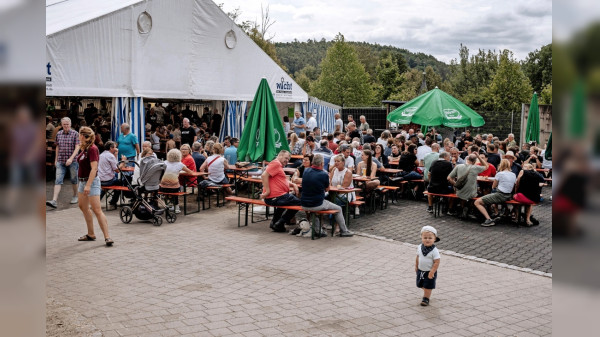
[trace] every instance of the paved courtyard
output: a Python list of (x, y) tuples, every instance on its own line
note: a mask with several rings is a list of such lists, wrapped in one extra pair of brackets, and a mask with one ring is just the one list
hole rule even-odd
[[(540, 221), (540, 225), (531, 227), (519, 227), (506, 223), (501, 223), (493, 227), (483, 228), (476, 220), (463, 221), (455, 217), (444, 215), (437, 218), (426, 212), (427, 202), (401, 199), (395, 204), (389, 203), (388, 209), (382, 211), (378, 210), (375, 215), (376, 221), (370, 215), (350, 221), (353, 230), (393, 239), (398, 241), (416, 244), (420, 243), (418, 228), (424, 225), (433, 225), (438, 231), (443, 240), (437, 245), (442, 249), (506, 264), (548, 273), (552, 273), (552, 202), (546, 199), (535, 207), (532, 214)], [(542, 193), (547, 198), (551, 193), (550, 187), (544, 187)]]
[[(121, 224), (116, 211), (107, 212), (115, 247), (105, 248), (100, 240), (93, 242), (77, 242), (77, 237), (85, 233), (83, 218), (77, 207), (47, 212), (47, 310), (49, 336), (268, 336), (432, 336), (516, 335), (521, 336), (552, 335), (552, 278), (443, 254), (438, 282), (429, 307), (418, 306), (422, 292), (414, 286), (415, 246), (405, 243), (359, 236), (351, 238), (325, 238), (315, 241), (270, 231), (265, 221), (237, 229), (236, 207), (228, 206), (177, 219), (177, 223), (157, 227), (135, 220), (130, 224)], [(439, 247), (446, 250), (457, 238), (438, 221), (436, 225), (444, 237)], [(414, 243), (423, 220), (406, 229), (406, 242)], [(354, 230), (366, 230), (360, 222), (373, 221), (373, 217), (365, 217), (354, 223)], [(402, 215), (409, 208), (392, 206), (387, 211)], [(417, 206), (422, 220), (430, 215), (423, 212), (423, 202)], [(487, 230), (472, 223), (474, 230)]]

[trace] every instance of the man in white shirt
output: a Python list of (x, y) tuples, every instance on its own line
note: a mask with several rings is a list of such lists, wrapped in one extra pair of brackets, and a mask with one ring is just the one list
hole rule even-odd
[(425, 144), (418, 147), (416, 156), (420, 164), (420, 166), (424, 166), (423, 161), (424, 158), (427, 154), (432, 152), (431, 146), (433, 142), (428, 136), (426, 140), (425, 139)]
[(312, 132), (317, 125), (317, 121), (316, 121), (315, 117), (313, 117), (311, 112), (307, 112), (307, 117), (306, 128), (307, 132)]
[(339, 113), (337, 113), (334, 115), (335, 121), (335, 127), (334, 132), (343, 132), (343, 122)]

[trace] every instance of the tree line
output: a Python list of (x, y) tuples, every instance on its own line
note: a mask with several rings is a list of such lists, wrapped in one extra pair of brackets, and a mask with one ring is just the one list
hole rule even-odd
[[(520, 111), (522, 103), (529, 102), (534, 91), (538, 92), (540, 104), (552, 104), (552, 43), (529, 53), (525, 60), (519, 62), (510, 50), (479, 50), (473, 53), (464, 44), (459, 46), (458, 57), (452, 60), (449, 65), (423, 53), (414, 53), (405, 49), (364, 42), (348, 42), (340, 32), (332, 41), (310, 39), (304, 42), (273, 43), (273, 35), (267, 37), (269, 29), (274, 22), (269, 18), (268, 7), (262, 11), (261, 23), (243, 22), (238, 24), (248, 35), (255, 42), (310, 95), (343, 107), (380, 106), (383, 100), (409, 101), (423, 92), (423, 78), (429, 91), (437, 86), (477, 111)], [(228, 14), (235, 22), (239, 16), (239, 8)]]

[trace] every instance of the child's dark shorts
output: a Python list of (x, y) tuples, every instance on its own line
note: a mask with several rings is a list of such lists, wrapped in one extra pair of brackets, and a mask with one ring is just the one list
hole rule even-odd
[(437, 276), (437, 270), (434, 274), (434, 275), (433, 279), (429, 279), (428, 274), (429, 276), (429, 271), (425, 271), (417, 270), (416, 284), (418, 288), (431, 289), (435, 289), (436, 282)]

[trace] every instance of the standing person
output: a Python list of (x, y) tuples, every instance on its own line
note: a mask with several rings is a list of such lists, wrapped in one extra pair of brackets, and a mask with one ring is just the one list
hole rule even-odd
[(81, 127), (79, 134), (79, 139), (80, 143), (79, 148), (81, 150), (76, 159), (78, 163), (78, 181), (79, 207), (83, 214), (87, 228), (87, 233), (78, 239), (78, 241), (94, 241), (96, 238), (94, 232), (92, 211), (96, 217), (105, 239), (106, 246), (112, 246), (114, 242), (110, 237), (108, 229), (107, 219), (102, 211), (100, 202), (101, 186), (100, 179), (97, 175), (99, 156), (99, 149), (93, 144), (95, 136), (91, 128), (87, 127)]
[(306, 115), (307, 115), (306, 130), (307, 136), (309, 132), (313, 132), (314, 130), (317, 126), (317, 122), (312, 112), (308, 111)]
[(80, 140), (79, 133), (71, 128), (71, 119), (68, 117), (63, 117), (61, 121), (62, 130), (58, 131), (56, 138), (55, 163), (56, 175), (53, 198), (52, 200), (46, 201), (46, 205), (57, 209), (57, 199), (60, 192), (67, 169), (69, 170), (71, 184), (72, 182), (73, 196), (70, 202), (72, 204), (78, 204), (77, 186), (78, 182), (77, 183), (78, 162), (73, 160), (79, 150)]
[(187, 144), (191, 146), (197, 139), (196, 133), (194, 129), (190, 124), (190, 123), (189, 119), (185, 118), (183, 120), (183, 125), (181, 129), (181, 144)]
[[(298, 186), (288, 180), (283, 169), (288, 163), (291, 157), (290, 153), (285, 150), (281, 150), (275, 160), (270, 162), (261, 176), (263, 187), (263, 192), (260, 196), (268, 206), (296, 206), (301, 205), (300, 199), (295, 196), (299, 194)], [(289, 224), (298, 211), (289, 209), (276, 208), (270, 226), (271, 229), (276, 232), (286, 232), (285, 223)], [(289, 193), (291, 187), (296, 195)]]
[(153, 108), (157, 118), (156, 122), (159, 124), (164, 124), (164, 119), (166, 112), (164, 108), (163, 107), (161, 102), (157, 102), (155, 105), (155, 107)]
[(300, 136), (300, 133), (304, 132), (306, 128), (306, 122), (299, 111), (295, 111), (295, 118), (291, 126), (296, 134), (296, 135)]
[(417, 255), (415, 264), (416, 278), (416, 284), (418, 288), (423, 289), (423, 297), (421, 302), (421, 306), (428, 306), (429, 304), (432, 291), (435, 287), (437, 276), (437, 271), (439, 267), (441, 257), (439, 251), (434, 243), (440, 241), (435, 228), (431, 226), (423, 226), (420, 232), (422, 243), (417, 248)]
[(335, 125), (334, 133), (337, 132), (343, 132), (343, 122), (339, 113), (335, 113), (334, 117), (335, 119), (334, 125)]
[[(105, 151), (100, 154), (98, 164), (98, 176), (100, 180), (101, 186), (119, 186), (123, 184), (118, 177), (118, 168), (124, 169), (125, 165), (122, 161), (119, 165), (117, 157), (118, 157), (118, 150), (115, 143), (109, 140), (105, 145)], [(115, 191), (109, 203), (111, 205), (116, 206), (120, 194)], [(105, 193), (103, 189), (100, 195), (101, 200)], [(126, 160), (126, 157), (122, 155), (122, 160)]]
[[(303, 208), (309, 211), (336, 210), (338, 211), (335, 215), (335, 220), (341, 229), (340, 237), (352, 237), (354, 233), (350, 232), (346, 226), (344, 216), (341, 207), (325, 199), (325, 192), (329, 190), (329, 175), (323, 169), (323, 159), (321, 155), (315, 155), (312, 162), (312, 166), (305, 170), (303, 177), (303, 190), (300, 201)], [(316, 216), (314, 225), (319, 231), (319, 236), (327, 236), (322, 230), (318, 216)]]
[(121, 126), (121, 134), (118, 138), (117, 142), (118, 150), (120, 154), (125, 156), (129, 162), (127, 165), (133, 167), (136, 156), (140, 153), (140, 148), (137, 137), (132, 133), (130, 131), (130, 125), (124, 122)]
[(55, 127), (52, 122), (52, 117), (50, 116), (46, 116), (46, 139), (53, 139), (52, 136), (54, 132), (55, 128)]
[(480, 225), (484, 227), (495, 226), (495, 221), (491, 218), (486, 209), (487, 204), (492, 206), (494, 212), (493, 216), (497, 218), (498, 214), (496, 204), (503, 203), (511, 199), (514, 186), (516, 182), (516, 177), (514, 173), (510, 171), (510, 164), (507, 159), (503, 159), (499, 166), (498, 172), (492, 185), (492, 189), (497, 191), (486, 195), (476, 200), (474, 204), (480, 212), (485, 217), (485, 222)]
[(202, 165), (205, 161), (206, 157), (202, 154), (203, 150), (202, 144), (198, 142), (194, 142), (193, 146), (192, 147), (193, 152), (192, 153), (192, 158), (194, 159), (197, 170), (199, 170)]
[(212, 129), (214, 133), (217, 137), (220, 135), (220, 131), (222, 119), (222, 117), (219, 113), (219, 109), (214, 109), (214, 112), (211, 118), (210, 125), (209, 124), (211, 131)]
[(348, 127), (350, 123), (353, 123), (356, 127), (356, 123), (355, 123), (352, 115), (348, 115), (347, 118), (348, 123), (346, 125), (346, 133), (348, 133), (350, 131)]
[(367, 134), (367, 130), (370, 128), (369, 125), (366, 121), (366, 117), (363, 115), (362, 114), (359, 118), (360, 122), (359, 128), (360, 132), (364, 135)]
[(514, 134), (510, 133), (507, 138), (504, 142), (506, 143), (506, 148), (510, 148), (515, 146), (517, 145), (515, 140), (514, 138)]
[(289, 117), (287, 116), (283, 116), (283, 120), (284, 132), (287, 136), (290, 131), (290, 126)]
[(352, 141), (355, 138), (361, 138), (361, 134), (360, 133), (357, 129), (355, 123), (351, 122), (347, 124), (347, 136), (349, 136)]

